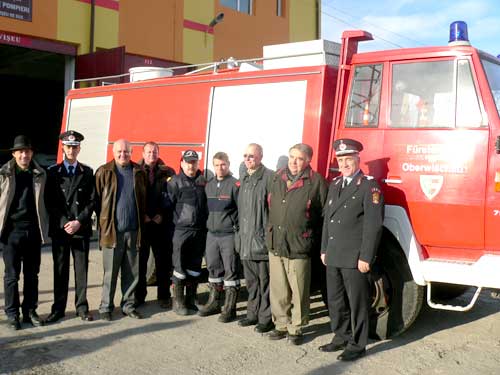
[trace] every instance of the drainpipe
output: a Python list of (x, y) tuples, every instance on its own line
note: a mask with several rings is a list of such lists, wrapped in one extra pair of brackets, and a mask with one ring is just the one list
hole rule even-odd
[(90, 40), (89, 53), (93, 53), (94, 51), (94, 41), (95, 21), (95, 0), (91, 0), (91, 5), (90, 24)]
[(316, 39), (320, 39), (322, 37), (321, 34), (321, 20), (322, 16), (321, 9), (321, 1), (319, 0), (316, 1), (317, 10), (317, 14), (316, 33)]

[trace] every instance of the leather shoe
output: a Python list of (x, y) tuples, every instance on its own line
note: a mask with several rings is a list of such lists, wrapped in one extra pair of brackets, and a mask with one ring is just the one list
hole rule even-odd
[(345, 349), (337, 358), (338, 360), (345, 361), (352, 361), (356, 360), (361, 357), (365, 355), (366, 351), (365, 349), (364, 349), (360, 351), (353, 351)]
[(81, 318), (82, 321), (93, 321), (93, 316), (87, 311), (82, 311), (77, 313), (77, 316)]
[(283, 331), (275, 329), (268, 334), (268, 338), (271, 340), (280, 340), (286, 338), (287, 334), (287, 331)]
[(44, 325), (44, 321), (39, 317), (35, 310), (32, 310), (27, 313), (29, 314), (23, 314), (23, 322), (32, 324), (34, 326), (42, 326)]
[(293, 345), (301, 345), (303, 342), (303, 335), (301, 334), (288, 334), (288, 341)]
[(14, 330), (19, 330), (21, 329), (21, 325), (20, 322), (19, 317), (16, 316), (16, 317), (8, 319), (8, 325), (7, 325), (9, 329)]
[(111, 312), (101, 312), (99, 315), (101, 320), (110, 321), (112, 320), (112, 316)]
[(159, 299), (159, 306), (163, 309), (171, 309), (172, 307), (172, 299), (170, 298), (166, 299)]
[(266, 333), (272, 331), (275, 327), (274, 323), (270, 322), (266, 324), (262, 324), (260, 323), (255, 326), (254, 331), (260, 333)]
[(259, 322), (257, 320), (247, 319), (249, 318), (245, 318), (238, 321), (238, 325), (242, 327), (246, 327), (255, 325)]
[(323, 352), (333, 352), (343, 350), (346, 348), (347, 344), (346, 342), (335, 342), (333, 341), (329, 343), (321, 346), (318, 349)]
[(122, 313), (125, 315), (131, 318), (137, 319), (141, 319), (143, 318), (141, 314), (138, 311), (134, 310), (129, 310), (129, 311)]
[(49, 314), (49, 316), (45, 319), (45, 323), (54, 323), (58, 321), (64, 317), (66, 315), (62, 312), (58, 311), (54, 311)]

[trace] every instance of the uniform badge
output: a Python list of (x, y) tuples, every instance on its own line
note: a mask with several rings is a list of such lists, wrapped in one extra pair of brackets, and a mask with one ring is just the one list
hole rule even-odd
[(287, 188), (288, 190), (292, 185), (293, 184), (291, 180), (287, 180), (286, 182)]
[(341, 141), (341, 143), (339, 145), (339, 150), (341, 151), (345, 151), (347, 147), (347, 145)]
[(380, 195), (381, 193), (379, 188), (374, 187), (374, 188), (371, 189), (372, 193), (372, 203), (375, 204), (379, 204), (380, 202)]
[(75, 136), (72, 134), (68, 136), (68, 140), (73, 142), (73, 140), (74, 142), (76, 138), (75, 137)]

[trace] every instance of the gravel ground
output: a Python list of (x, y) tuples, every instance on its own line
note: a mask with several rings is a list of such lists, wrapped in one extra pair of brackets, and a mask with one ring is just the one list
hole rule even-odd
[[(274, 342), (248, 328), (240, 328), (236, 322), (225, 324), (217, 323), (217, 316), (203, 318), (196, 316), (179, 317), (170, 311), (160, 309), (155, 300), (155, 290), (150, 286), (147, 304), (139, 309), (146, 318), (142, 320), (132, 320), (115, 310), (113, 322), (100, 321), (84, 322), (76, 318), (73, 303), (74, 295), (71, 289), (66, 317), (58, 323), (38, 328), (29, 328), (24, 323), (22, 331), (13, 332), (6, 328), (3, 310), (3, 293), (0, 294), (2, 309), (0, 316), (0, 374), (163, 374), (239, 374), (382, 374), (386, 375), (435, 374), (471, 375), (480, 374), (500, 374), (500, 301), (492, 299), (488, 292), (484, 292), (472, 312), (464, 313), (432, 310), (426, 306), (410, 331), (393, 340), (371, 342), (366, 356), (353, 364), (336, 361), (336, 354), (319, 352), (317, 347), (331, 340), (326, 310), (319, 295), (312, 296), (311, 321), (305, 332), (306, 338), (304, 345), (295, 348), (284, 340)], [(40, 276), (39, 314), (44, 317), (49, 314), (52, 301), (52, 260), (49, 248), (44, 248)], [(96, 310), (100, 300), (102, 268), (100, 252), (93, 249), (90, 256), (88, 296), (92, 311), (97, 318)], [(244, 315), (246, 302), (242, 300), (238, 303), (238, 316)], [(207, 289), (204, 285), (199, 291), (201, 299), (206, 298)], [(463, 303), (470, 297), (470, 293), (462, 298)], [(3, 275), (3, 262), (0, 262), (0, 271)]]

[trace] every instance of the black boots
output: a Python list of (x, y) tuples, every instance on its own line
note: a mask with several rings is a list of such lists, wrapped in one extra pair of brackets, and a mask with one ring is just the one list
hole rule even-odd
[(194, 281), (189, 281), (185, 283), (184, 282), (174, 283), (173, 286), (173, 295), (174, 299), (173, 304), (173, 311), (177, 314), (182, 316), (187, 315), (194, 314), (198, 309), (196, 305), (196, 294), (198, 283)]
[(223, 309), (218, 319), (219, 322), (226, 323), (233, 321), (236, 317), (236, 304), (238, 296), (239, 288), (234, 286), (225, 288), (225, 300)]
[(199, 308), (198, 315), (203, 316), (207, 316), (220, 313), (221, 311), (221, 299), (222, 295), (223, 287), (222, 283), (210, 283), (209, 286), (210, 290), (209, 293), (209, 297), (207, 303)]
[(178, 315), (188, 315), (188, 309), (186, 308), (184, 291), (184, 287), (185, 287), (184, 283), (174, 283), (173, 286), (173, 295), (174, 299), (173, 304), (173, 311)]
[(199, 282), (190, 280), (191, 281), (186, 282), (186, 300), (185, 304), (189, 314), (195, 314), (198, 310), (196, 303), (197, 289), (198, 283)]

